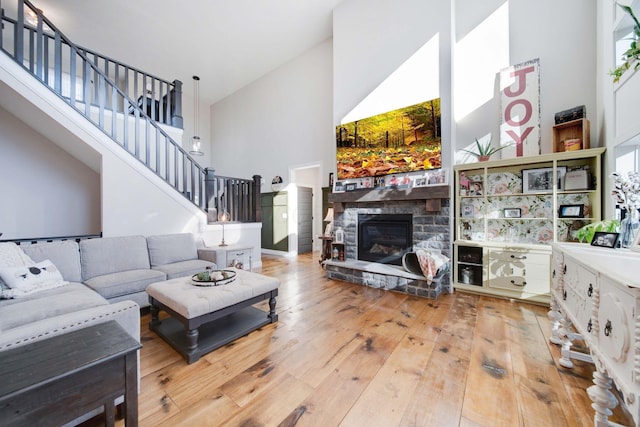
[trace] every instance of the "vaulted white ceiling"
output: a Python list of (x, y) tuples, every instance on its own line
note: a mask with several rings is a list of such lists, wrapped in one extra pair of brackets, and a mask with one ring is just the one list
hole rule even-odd
[(303, 52), (332, 36), (332, 9), (343, 0), (107, 0), (31, 0), (72, 42), (168, 80), (180, 79), (189, 90), (193, 75), (201, 76), (200, 95), (204, 102), (212, 104), (287, 62)]

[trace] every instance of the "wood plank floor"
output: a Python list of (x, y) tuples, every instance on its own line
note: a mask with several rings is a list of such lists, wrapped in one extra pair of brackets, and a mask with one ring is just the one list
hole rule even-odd
[[(187, 365), (179, 355), (148, 329), (149, 314), (141, 317), (141, 390), (139, 406), (140, 426), (569, 426), (593, 426), (593, 411), (585, 389), (591, 385), (592, 365), (577, 361), (573, 370), (558, 366), (559, 347), (548, 343), (550, 325), (545, 307), (457, 292), (431, 300), (326, 279), (315, 252), (295, 258), (263, 257), (262, 273), (280, 278), (281, 282), (277, 308), (280, 322), (267, 326), (205, 356), (194, 364)], [(628, 426), (633, 421), (617, 407), (611, 420)]]

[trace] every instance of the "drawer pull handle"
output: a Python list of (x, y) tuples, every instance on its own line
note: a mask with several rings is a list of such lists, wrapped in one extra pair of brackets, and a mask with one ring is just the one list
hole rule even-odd
[(509, 256), (513, 259), (527, 259), (527, 256), (517, 256), (512, 254), (512, 255)]
[(590, 318), (587, 326), (587, 331), (590, 333), (592, 330), (592, 321)]
[(567, 297), (567, 293), (565, 289), (563, 292), (563, 300), (566, 301)]
[(566, 263), (563, 267), (563, 274), (566, 274), (566, 269), (567, 271)]
[(555, 278), (556, 277), (556, 273), (555, 268), (552, 273), (552, 277)]
[(590, 297), (591, 297), (593, 293), (593, 285), (591, 284), (589, 284), (588, 293), (587, 293), (589, 298)]
[(605, 337), (606, 336), (610, 336), (612, 329), (611, 321), (609, 320), (607, 320), (604, 330)]
[(513, 280), (511, 280), (510, 283), (516, 286), (526, 286), (526, 281), (522, 281), (524, 282), (521, 284), (517, 283)]

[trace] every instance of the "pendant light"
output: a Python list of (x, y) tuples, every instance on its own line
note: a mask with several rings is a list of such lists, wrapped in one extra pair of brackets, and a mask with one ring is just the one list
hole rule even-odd
[(205, 154), (201, 151), (201, 141), (199, 135), (198, 137), (199, 131), (199, 82), (200, 78), (197, 76), (193, 76), (194, 86), (194, 128), (193, 130), (195, 134), (191, 140), (191, 151), (189, 151), (190, 154), (196, 156), (201, 156)]

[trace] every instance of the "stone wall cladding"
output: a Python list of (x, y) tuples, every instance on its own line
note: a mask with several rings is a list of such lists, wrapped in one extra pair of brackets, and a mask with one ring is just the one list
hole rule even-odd
[[(413, 244), (414, 250), (419, 248), (434, 249), (452, 259), (451, 250), (450, 199), (442, 199), (442, 209), (438, 212), (426, 212), (425, 200), (388, 201), (357, 203), (344, 203), (344, 212), (334, 214), (334, 228), (343, 228), (346, 260), (357, 260), (357, 222), (358, 214), (413, 214)], [(449, 271), (439, 281), (435, 281), (430, 285), (425, 281), (362, 271), (343, 267), (327, 266), (327, 277), (333, 279), (384, 289), (391, 290), (428, 298), (436, 298), (442, 292), (453, 292)]]
[(446, 274), (438, 280), (433, 280), (430, 286), (426, 280), (421, 280), (411, 279), (395, 276), (369, 272), (351, 268), (347, 266), (326, 265), (327, 278), (331, 279), (344, 281), (380, 289), (395, 291), (411, 295), (435, 299), (443, 292), (447, 291), (448, 287), (444, 285), (449, 282), (449, 278)]

